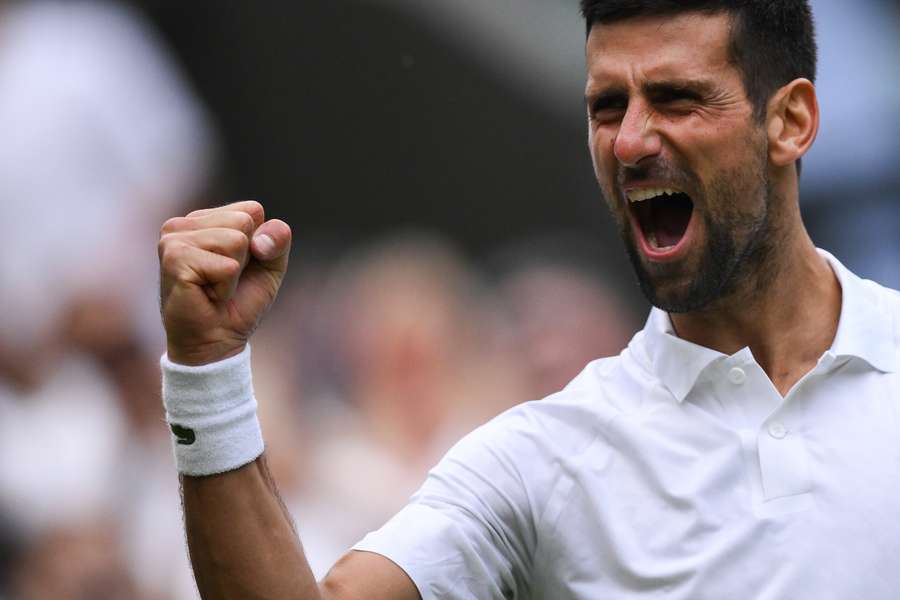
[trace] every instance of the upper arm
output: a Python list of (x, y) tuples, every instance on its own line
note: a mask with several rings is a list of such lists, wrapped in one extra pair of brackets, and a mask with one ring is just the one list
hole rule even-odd
[(378, 530), (369, 534), (331, 570), (321, 584), (324, 600), (456, 598), (502, 599), (526, 597), (531, 584), (532, 560), (536, 545), (535, 517), (542, 512), (543, 496), (552, 489), (555, 470), (546, 465), (548, 454), (538, 441), (539, 418), (512, 411), (468, 435), (456, 445), (430, 473), (426, 481), (408, 505)]
[(362, 551), (351, 551), (335, 564), (320, 584), (322, 600), (421, 600), (421, 596), (413, 582), (403, 569), (387, 558), (378, 554)]
[[(520, 418), (508, 417), (481, 427), (456, 444), (432, 471), (406, 507), (379, 529), (369, 534), (355, 546), (356, 550), (368, 551), (383, 555), (401, 567), (426, 599), (449, 598), (507, 599), (527, 597), (532, 571), (532, 557), (535, 547), (534, 515), (539, 512), (533, 492), (528, 490), (518, 460), (535, 466), (541, 461), (535, 456)], [(548, 488), (543, 483), (545, 469), (534, 467), (529, 483), (542, 490)]]

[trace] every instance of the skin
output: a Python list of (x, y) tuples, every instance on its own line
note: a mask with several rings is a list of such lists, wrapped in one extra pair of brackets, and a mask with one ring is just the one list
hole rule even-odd
[[(736, 70), (728, 63), (725, 45), (728, 23), (724, 17), (688, 15), (673, 18), (633, 20), (595, 27), (587, 43), (589, 107), (598, 96), (614, 91), (620, 106), (601, 117), (591, 114), (590, 146), (597, 177), (613, 212), (624, 226), (629, 221), (622, 186), (648, 184), (647, 176), (676, 175), (708, 222), (698, 221), (690, 244), (677, 258), (661, 262), (635, 254), (664, 298), (672, 299), (689, 288), (704, 255), (712, 223), (739, 223), (731, 233), (736, 246), (745, 247), (758, 236), (761, 217), (767, 215), (772, 243), (764, 268), (743, 268), (728, 294), (707, 302), (702, 309), (671, 315), (679, 336), (729, 354), (748, 345), (782, 394), (811, 368), (834, 338), (840, 306), (840, 289), (828, 265), (818, 256), (800, 221), (795, 162), (812, 143), (819, 121), (813, 85), (803, 79), (789, 83), (772, 97), (764, 124), (755, 123)], [(204, 599), (253, 598), (324, 600), (414, 600), (420, 597), (410, 578), (388, 559), (371, 553), (349, 552), (319, 584), (313, 578), (301, 545), (262, 457), (249, 465), (221, 475), (182, 478), (187, 539), (198, 586)], [(291, 229), (279, 220), (266, 220), (261, 204), (243, 202), (171, 219), (163, 225), (159, 246), (161, 273), (161, 306), (170, 360), (191, 365), (207, 364), (239, 353), (275, 297), (287, 269)], [(705, 81), (686, 98), (671, 99), (673, 86), (683, 88), (686, 81)]]
[[(321, 584), (315, 581), (289, 516), (280, 499), (263, 457), (245, 467), (216, 476), (181, 478), (186, 531), (195, 577), (203, 599), (257, 598), (319, 600), (418, 600), (420, 595), (404, 571), (383, 556), (353, 551), (338, 562)], [(241, 202), (168, 220), (162, 227), (158, 250), (161, 269), (161, 309), (170, 360), (189, 365), (207, 364), (240, 353), (264, 313), (274, 301), (287, 268), (292, 233), (288, 225), (278, 220), (266, 220), (263, 207), (258, 202)]]
[[(729, 355), (747, 346), (783, 396), (813, 366), (834, 340), (840, 308), (840, 286), (826, 261), (818, 255), (801, 220), (796, 162), (812, 144), (818, 127), (818, 109), (813, 84), (802, 78), (789, 83), (771, 96), (764, 122), (756, 121), (737, 68), (728, 61), (729, 17), (724, 14), (710, 15), (690, 13), (673, 17), (649, 17), (593, 27), (587, 42), (589, 143), (596, 176), (610, 208), (620, 225), (636, 267), (648, 277), (657, 306), (681, 306), (698, 280), (709, 272), (708, 252), (713, 236), (711, 223), (731, 224), (727, 233), (739, 257), (720, 291), (683, 311), (668, 311), (678, 336)], [(671, 185), (689, 194), (695, 203), (692, 231), (676, 255), (662, 260), (649, 255), (639, 242), (626, 197), (627, 190)]]

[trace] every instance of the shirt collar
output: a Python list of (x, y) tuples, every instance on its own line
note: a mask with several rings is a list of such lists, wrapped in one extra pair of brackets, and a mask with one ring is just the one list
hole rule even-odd
[[(884, 372), (895, 372), (900, 356), (894, 336), (893, 314), (880, 302), (877, 285), (861, 279), (851, 272), (829, 253), (818, 250), (832, 268), (842, 288), (842, 304), (836, 337), (829, 352), (834, 358), (851, 357), (859, 358), (877, 370)], [(653, 308), (643, 331), (643, 339), (652, 370), (678, 401), (682, 402), (696, 384), (702, 372), (713, 363), (730, 359), (727, 355), (677, 337), (668, 314), (657, 308)], [(750, 351), (746, 348), (735, 355), (748, 355)]]
[(826, 251), (819, 250), (820, 254), (829, 262), (842, 288), (842, 304), (837, 333), (830, 352), (837, 358), (846, 357), (855, 357), (861, 359), (877, 370), (888, 373), (895, 372), (900, 361), (900, 355), (894, 335), (895, 329), (894, 314), (884, 303), (883, 292), (876, 283), (862, 279), (843, 266), (839, 261)]
[(728, 358), (725, 354), (677, 337), (668, 314), (654, 306), (651, 310), (643, 335), (645, 346), (652, 370), (659, 378), (662, 383), (674, 396), (681, 403), (695, 385), (700, 375), (710, 364)]

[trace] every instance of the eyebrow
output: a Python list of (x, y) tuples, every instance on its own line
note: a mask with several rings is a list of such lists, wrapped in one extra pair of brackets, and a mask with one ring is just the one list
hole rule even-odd
[(615, 87), (611, 87), (600, 90), (588, 90), (585, 94), (585, 103), (589, 105), (600, 101), (619, 100), (627, 100), (628, 94), (624, 88)]
[[(680, 79), (676, 78), (659, 81), (652, 81), (642, 85), (642, 93), (647, 96), (660, 96), (673, 93), (686, 94), (697, 98), (701, 98), (713, 95), (716, 89), (715, 83), (709, 80), (697, 79)], [(593, 88), (588, 90), (585, 95), (585, 104), (591, 104), (600, 101), (627, 99), (628, 93), (626, 89), (618, 86), (612, 86), (605, 89)]]
[(643, 93), (648, 96), (658, 95), (675, 92), (686, 94), (700, 98), (712, 95), (716, 87), (712, 81), (695, 79), (672, 79), (658, 82), (650, 82), (642, 86)]

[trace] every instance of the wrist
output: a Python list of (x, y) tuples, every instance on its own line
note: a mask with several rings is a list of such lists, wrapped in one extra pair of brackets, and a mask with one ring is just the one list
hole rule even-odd
[(188, 347), (180, 346), (171, 342), (167, 343), (167, 351), (165, 356), (172, 364), (195, 367), (202, 366), (226, 360), (242, 353), (248, 346), (247, 341), (236, 341), (234, 342), (220, 342), (200, 347)]
[(166, 411), (166, 420), (171, 430), (176, 463), (180, 473), (195, 476), (217, 474), (235, 469), (255, 460), (263, 452), (263, 442), (256, 411), (256, 402), (253, 392), (250, 365), (250, 347), (246, 346), (243, 350), (225, 359), (197, 366), (176, 363), (166, 354), (161, 359), (163, 401)]

